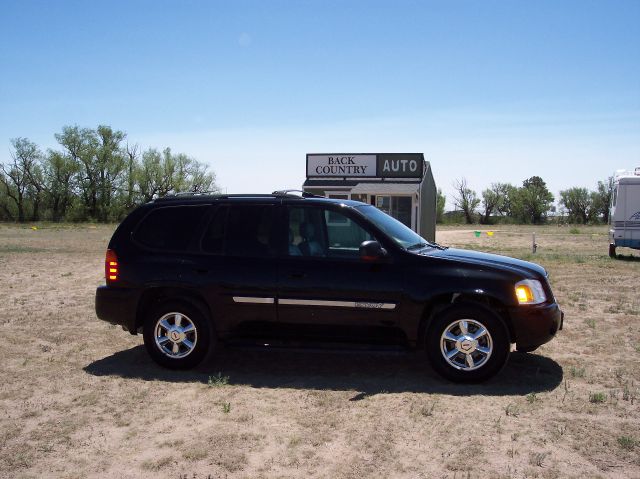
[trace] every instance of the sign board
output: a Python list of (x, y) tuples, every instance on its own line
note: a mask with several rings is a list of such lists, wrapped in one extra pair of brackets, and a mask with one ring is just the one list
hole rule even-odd
[(307, 155), (307, 177), (376, 177), (376, 155), (339, 154), (333, 155), (310, 155)]
[(383, 178), (422, 178), (423, 174), (423, 168), (424, 160), (422, 154), (403, 154), (396, 153), (392, 154), (377, 154), (377, 176)]
[(342, 177), (346, 178), (359, 177), (386, 178), (422, 178), (424, 171), (424, 156), (420, 153), (406, 154), (402, 153), (354, 154), (342, 153), (338, 154), (307, 154), (307, 177)]

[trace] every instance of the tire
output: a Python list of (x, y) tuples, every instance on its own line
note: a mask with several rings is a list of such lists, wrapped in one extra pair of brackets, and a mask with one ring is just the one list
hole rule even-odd
[(161, 366), (172, 369), (189, 369), (198, 365), (215, 345), (215, 333), (210, 321), (201, 310), (190, 303), (185, 301), (168, 301), (158, 305), (150, 312), (145, 321), (143, 329), (144, 344), (151, 358)]
[(609, 257), (615, 259), (616, 259), (616, 246), (614, 243), (610, 243), (609, 246)]
[(467, 303), (449, 307), (439, 312), (432, 322), (428, 330), (425, 344), (428, 357), (435, 371), (446, 379), (456, 382), (480, 382), (486, 380), (500, 372), (507, 362), (510, 349), (510, 343), (506, 327), (500, 318), (493, 312), (481, 305)]

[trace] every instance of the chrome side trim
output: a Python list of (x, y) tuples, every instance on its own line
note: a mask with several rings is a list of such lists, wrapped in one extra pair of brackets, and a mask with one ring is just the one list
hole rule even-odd
[(263, 304), (275, 304), (275, 298), (271, 297), (254, 297), (234, 296), (232, 300), (236, 303), (240, 303)]
[(391, 310), (395, 309), (396, 304), (392, 303), (369, 302), (361, 301), (344, 301), (322, 300), (298, 299), (279, 299), (278, 303), (282, 305), (303, 306), (324, 306), (333, 307), (354, 308), (377, 309)]

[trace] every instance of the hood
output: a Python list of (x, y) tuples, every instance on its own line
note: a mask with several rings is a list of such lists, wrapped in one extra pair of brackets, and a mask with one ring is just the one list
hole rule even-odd
[(529, 276), (537, 277), (539, 276), (546, 277), (546, 271), (540, 265), (530, 262), (510, 257), (499, 255), (469, 250), (453, 248), (448, 248), (444, 250), (426, 250), (420, 253), (430, 256), (451, 259), (478, 265), (504, 269), (508, 270)]

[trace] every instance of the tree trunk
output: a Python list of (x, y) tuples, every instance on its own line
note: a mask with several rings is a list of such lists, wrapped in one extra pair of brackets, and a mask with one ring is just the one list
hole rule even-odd
[(464, 212), (467, 224), (473, 224), (473, 219), (469, 210), (465, 208)]
[(25, 220), (24, 213), (23, 199), (22, 194), (18, 193), (17, 209), (18, 209), (18, 222), (23, 223), (24, 223)]
[(38, 221), (39, 219), (39, 203), (40, 201), (38, 197), (36, 195), (36, 198), (34, 200), (33, 210), (32, 217), (32, 221)]

